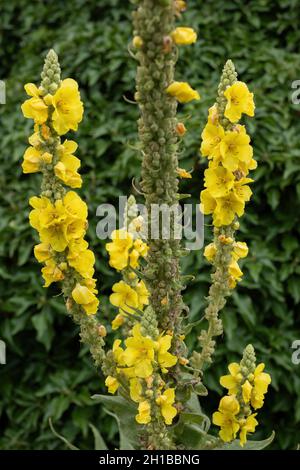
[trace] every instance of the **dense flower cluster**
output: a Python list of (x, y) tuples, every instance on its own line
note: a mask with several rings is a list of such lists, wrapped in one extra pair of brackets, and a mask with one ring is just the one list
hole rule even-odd
[(256, 419), (257, 414), (252, 411), (262, 408), (264, 401), (264, 396), (267, 392), (271, 379), (270, 375), (264, 372), (265, 365), (262, 363), (256, 366), (255, 361), (255, 354), (252, 346), (248, 345), (245, 350), (241, 363), (231, 363), (228, 367), (230, 374), (220, 377), (220, 384), (228, 390), (228, 394), (221, 399), (218, 411), (213, 414), (213, 423), (217, 425), (221, 428), (219, 434), (221, 438), (224, 442), (229, 442), (236, 438), (239, 432), (240, 443), (242, 447), (246, 442), (248, 433), (253, 433), (258, 423)]
[(169, 352), (171, 346), (172, 336), (161, 334), (155, 340), (148, 335), (141, 334), (141, 324), (136, 323), (132, 330), (131, 335), (125, 341), (125, 350), (121, 346), (121, 340), (115, 340), (113, 347), (113, 355), (117, 366), (115, 376), (108, 376), (105, 382), (110, 393), (115, 393), (121, 385), (129, 387), (129, 391), (131, 399), (138, 404), (138, 413), (135, 420), (140, 424), (148, 424), (151, 420), (151, 413), (155, 413), (158, 407), (163, 417), (166, 424), (171, 424), (173, 419), (177, 413), (177, 409), (174, 405), (175, 399), (175, 392), (174, 388), (169, 388), (161, 377), (161, 375), (166, 374), (169, 368), (174, 366), (177, 362), (177, 357)]
[[(34, 120), (34, 133), (29, 139), (30, 147), (26, 149), (22, 166), (24, 173), (43, 172), (43, 191), (41, 197), (32, 197), (29, 202), (32, 208), (30, 215), (30, 225), (37, 230), (41, 243), (36, 246), (34, 250), (35, 256), (39, 262), (43, 263), (42, 274), (45, 281), (45, 288), (54, 282), (66, 280), (70, 285), (72, 298), (88, 314), (96, 314), (98, 306), (97, 291), (95, 287), (96, 282), (93, 278), (95, 258), (93, 252), (88, 248), (88, 244), (84, 239), (87, 227), (87, 206), (75, 192), (67, 189), (81, 187), (82, 181), (78, 171), (81, 162), (74, 154), (77, 148), (77, 144), (70, 140), (61, 141), (61, 136), (65, 134), (70, 130), (76, 130), (83, 117), (83, 105), (81, 101), (77, 83), (72, 79), (60, 80), (60, 71), (56, 55), (51, 51), (47, 57), (42, 84), (39, 88), (33, 84), (25, 84), (25, 90), (30, 97), (22, 106), (24, 116)], [(49, 77), (53, 77), (52, 83)]]
[(134, 196), (130, 196), (125, 210), (126, 220), (126, 226), (121, 229), (113, 231), (111, 235), (112, 241), (106, 244), (106, 249), (109, 254), (109, 264), (122, 274), (123, 279), (112, 286), (113, 292), (110, 297), (111, 304), (120, 310), (112, 323), (113, 330), (118, 329), (126, 320), (129, 314), (142, 314), (143, 309), (149, 302), (149, 294), (147, 289), (143, 280), (140, 280), (135, 270), (139, 268), (141, 260), (147, 258), (148, 247), (141, 237), (143, 219), (137, 215), (137, 208)]
[[(237, 261), (241, 258), (245, 258), (248, 254), (248, 245), (244, 242), (238, 242), (234, 241), (229, 237), (225, 237), (220, 235), (218, 240), (222, 243), (226, 244), (230, 244), (232, 249), (231, 254), (231, 261), (228, 267), (229, 281), (229, 286), (232, 290), (236, 285), (236, 283), (242, 279), (243, 273), (240, 268)], [(204, 255), (209, 262), (213, 264), (217, 251), (215, 243), (211, 243), (206, 246), (204, 251)]]
[(225, 90), (224, 95), (228, 101), (223, 115), (232, 123), (232, 129), (225, 131), (219, 121), (217, 109), (215, 105), (209, 110), (208, 122), (203, 131), (202, 135), (201, 154), (210, 160), (209, 167), (205, 172), (205, 188), (200, 195), (204, 214), (213, 214), (213, 224), (218, 227), (231, 224), (236, 216), (243, 216), (245, 204), (250, 199), (252, 192), (248, 185), (253, 180), (247, 177), (249, 170), (255, 169), (257, 165), (253, 157), (253, 150), (250, 144), (250, 138), (246, 132), (245, 126), (237, 124), (243, 113), (254, 116), (254, 109), (253, 94), (249, 92), (247, 86), (242, 82), (237, 81)]

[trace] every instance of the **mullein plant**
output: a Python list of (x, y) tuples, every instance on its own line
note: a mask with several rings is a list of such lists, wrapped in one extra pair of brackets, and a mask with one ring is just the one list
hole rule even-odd
[[(219, 314), (230, 294), (243, 276), (237, 261), (247, 256), (248, 245), (234, 238), (245, 206), (251, 195), (249, 171), (256, 168), (249, 136), (240, 121), (243, 114), (254, 116), (253, 95), (244, 83), (239, 81), (232, 62), (228, 61), (224, 68), (215, 105), (209, 111), (208, 121), (202, 135), (201, 154), (209, 160), (201, 198), (202, 212), (213, 215), (214, 239), (205, 249), (204, 255), (213, 266), (212, 280), (205, 312), (208, 328), (202, 330), (199, 338), (200, 350), (189, 355), (184, 339), (194, 326), (187, 321), (187, 309), (181, 295), (187, 280), (180, 272), (180, 258), (188, 254), (175, 235), (177, 223), (175, 216), (171, 220), (171, 236), (166, 240), (160, 227), (158, 239), (152, 235), (152, 227), (158, 225), (157, 214), (152, 213), (153, 203), (177, 208), (179, 200), (187, 196), (179, 193), (179, 178), (191, 178), (191, 174), (178, 166), (178, 151), (186, 130), (185, 125), (177, 119), (177, 104), (201, 99), (199, 93), (187, 83), (175, 80), (175, 65), (179, 47), (192, 44), (197, 40), (196, 31), (186, 26), (175, 27), (175, 20), (181, 18), (187, 3), (181, 0), (134, 0), (137, 7), (133, 14), (134, 34), (131, 44), (131, 53), (139, 63), (137, 74), (135, 99), (140, 109), (139, 127), (140, 149), (143, 156), (140, 191), (144, 195), (148, 214), (147, 221), (139, 214), (135, 198), (130, 196), (126, 207), (123, 227), (112, 232), (111, 241), (106, 244), (110, 266), (120, 274), (120, 280), (113, 285), (110, 301), (116, 312), (109, 328), (117, 336), (111, 349), (105, 348), (106, 327), (97, 320), (98, 302), (94, 269), (95, 258), (84, 237), (87, 229), (87, 206), (73, 189), (81, 188), (80, 161), (74, 154), (78, 144), (63, 137), (70, 130), (76, 131), (83, 116), (83, 108), (77, 83), (69, 78), (62, 80), (57, 55), (51, 50), (46, 57), (40, 86), (26, 84), (25, 89), (30, 98), (21, 106), (24, 116), (34, 121), (34, 133), (29, 139), (30, 147), (24, 152), (23, 173), (42, 172), (41, 195), (30, 199), (30, 224), (37, 230), (40, 242), (34, 249), (35, 257), (43, 264), (42, 273), (47, 288), (53, 282), (60, 282), (68, 313), (80, 327), (81, 340), (88, 344), (97, 367), (102, 369), (109, 394), (94, 396), (118, 419), (121, 449), (224, 449), (247, 448), (247, 434), (254, 432), (258, 423), (256, 410), (261, 409), (271, 378), (264, 370), (264, 364), (257, 364), (253, 347), (248, 344), (239, 363), (229, 364), (229, 374), (221, 377), (220, 382), (227, 391), (212, 418), (214, 424), (220, 428), (218, 437), (210, 431), (210, 420), (202, 412), (197, 398), (208, 394), (203, 382), (204, 369), (212, 363), (216, 337), (223, 331)], [(264, 448), (273, 437), (262, 442), (251, 441), (251, 448)]]

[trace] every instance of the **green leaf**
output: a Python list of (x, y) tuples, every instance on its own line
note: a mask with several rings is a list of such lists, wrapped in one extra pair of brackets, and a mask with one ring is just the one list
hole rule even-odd
[(210, 420), (202, 411), (197, 396), (194, 392), (187, 404), (188, 411), (180, 414), (179, 420), (173, 428), (176, 439), (188, 449), (202, 449), (207, 440), (214, 440), (213, 436), (208, 436), (208, 431), (210, 427)]
[(199, 383), (193, 387), (194, 390), (197, 395), (202, 396), (206, 396), (208, 395), (208, 391), (207, 389), (201, 381), (200, 383)]
[(33, 316), (31, 320), (35, 329), (37, 333), (37, 340), (44, 345), (47, 351), (50, 349), (53, 336), (54, 336), (53, 328), (51, 318), (46, 309), (45, 309), (40, 313)]
[(138, 445), (138, 441), (137, 434), (138, 426), (135, 420), (135, 415), (137, 414), (137, 410), (135, 406), (130, 402), (119, 396), (93, 395), (91, 398), (105, 405), (105, 410), (107, 413), (115, 418), (118, 424), (120, 437), (120, 444), (119, 446), (120, 450), (132, 450), (137, 449)]
[(290, 293), (294, 300), (297, 305), (300, 301), (300, 298), (299, 277), (294, 276), (288, 280), (288, 292)]
[(89, 425), (93, 433), (94, 437), (94, 450), (107, 450), (107, 447), (100, 433), (96, 427), (93, 424), (89, 423)]

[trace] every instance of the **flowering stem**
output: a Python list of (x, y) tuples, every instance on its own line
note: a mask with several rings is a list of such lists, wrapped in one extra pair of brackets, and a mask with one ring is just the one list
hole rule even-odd
[[(215, 348), (215, 341), (213, 338), (223, 333), (222, 321), (219, 317), (219, 313), (224, 307), (226, 303), (226, 299), (231, 293), (229, 286), (229, 266), (232, 258), (231, 256), (233, 247), (236, 222), (234, 221), (229, 226), (214, 227), (214, 245), (216, 248), (216, 255), (213, 263), (214, 267), (214, 271), (211, 276), (212, 282), (207, 300), (208, 304), (205, 310), (205, 317), (208, 322), (208, 330), (202, 330), (199, 339), (202, 349), (200, 353), (194, 352), (190, 363), (195, 367), (197, 376), (204, 366), (211, 363)], [(225, 131), (231, 131), (234, 125), (224, 116), (224, 113), (227, 101), (224, 92), (226, 88), (236, 82), (237, 76), (233, 62), (229, 59), (225, 64), (218, 89), (218, 96), (216, 102), (216, 106), (219, 122)], [(223, 238), (232, 240), (230, 243), (222, 243)]]
[[(61, 86), (60, 67), (56, 53), (51, 49), (46, 57), (44, 67), (41, 76), (42, 80), (38, 92), (41, 98), (34, 98), (39, 101), (39, 109), (44, 109), (47, 102), (46, 117), (37, 122), (34, 118), (36, 124), (34, 138), (37, 143), (30, 141), (31, 144), (37, 148), (40, 153), (51, 157), (51, 160), (40, 166), (39, 170), (42, 172), (41, 195), (43, 199), (52, 203), (54, 209), (57, 203), (61, 204), (67, 194), (71, 194), (66, 187), (69, 183), (62, 180), (56, 174), (55, 169), (60, 161), (60, 155), (62, 144), (60, 136), (67, 132), (58, 132), (53, 123), (53, 119), (54, 107), (51, 101), (57, 91)], [(47, 285), (56, 281), (61, 281), (63, 294), (66, 302), (67, 309), (80, 328), (80, 334), (82, 341), (88, 345), (91, 353), (95, 362), (96, 367), (102, 366), (105, 358), (103, 336), (105, 336), (105, 329), (97, 320), (94, 316), (88, 316), (81, 305), (76, 304), (72, 297), (72, 292), (77, 283), (84, 283), (87, 276), (83, 276), (70, 265), (68, 260), (69, 246), (62, 251), (57, 251), (51, 246), (49, 252), (54, 264), (51, 273), (46, 274), (51, 278)], [(47, 269), (47, 260), (45, 257), (46, 265), (43, 269)], [(24, 106), (25, 114), (29, 111)], [(84, 205), (83, 201), (78, 197), (82, 205)], [(25, 117), (35, 117), (30, 115)], [(33, 172), (29, 170), (25, 172)], [(76, 177), (81, 178), (77, 174)]]
[(178, 180), (177, 175), (178, 161), (176, 152), (178, 138), (175, 132), (177, 101), (166, 93), (166, 89), (173, 80), (176, 57), (176, 48), (170, 45), (170, 34), (174, 28), (175, 16), (174, 2), (166, 0), (157, 1), (151, 0), (143, 0), (134, 14), (134, 21), (135, 33), (142, 40), (140, 49), (136, 55), (140, 63), (137, 73), (136, 82), (137, 91), (136, 98), (140, 108), (141, 114), (139, 121), (139, 134), (143, 150), (142, 178), (141, 187), (145, 197), (148, 214), (148, 240), (149, 250), (145, 272), (147, 287), (150, 293), (150, 304), (154, 310), (157, 317), (159, 329), (174, 331), (174, 348), (180, 350), (181, 314), (184, 307), (181, 294), (183, 286), (181, 281), (179, 264), (181, 249), (179, 240), (174, 239), (174, 217), (171, 221), (171, 239), (163, 239), (161, 228), (159, 226), (159, 239), (152, 238), (151, 228), (159, 225), (159, 220), (154, 216), (152, 204), (166, 204), (169, 208), (178, 204)]

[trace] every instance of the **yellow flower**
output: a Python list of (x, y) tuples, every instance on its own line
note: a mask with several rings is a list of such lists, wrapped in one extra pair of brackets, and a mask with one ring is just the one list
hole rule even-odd
[(81, 199), (74, 191), (70, 191), (63, 197), (63, 205), (68, 216), (69, 220), (65, 227), (65, 236), (69, 243), (73, 239), (77, 239), (82, 238), (86, 230), (87, 206)]
[(204, 251), (204, 255), (207, 260), (211, 263), (213, 262), (217, 251), (216, 247), (214, 243), (211, 243), (205, 247)]
[(124, 316), (120, 314), (118, 314), (114, 319), (111, 324), (112, 324), (112, 330), (116, 330), (121, 326), (124, 324)]
[(121, 340), (118, 339), (114, 341), (112, 350), (113, 352), (114, 359), (115, 359), (118, 365), (122, 366), (126, 365), (124, 359), (124, 351), (121, 347)]
[(131, 266), (133, 268), (137, 268), (139, 263), (138, 262), (140, 256), (138, 251), (137, 250), (133, 248), (130, 252), (129, 255), (129, 266)]
[(108, 376), (105, 381), (105, 385), (107, 386), (108, 390), (109, 393), (114, 394), (116, 394), (115, 393), (119, 387), (120, 384), (119, 383), (117, 379), (111, 376)]
[(239, 386), (242, 380), (242, 375), (240, 371), (240, 365), (237, 363), (233, 363), (229, 364), (228, 369), (230, 373), (229, 375), (222, 376), (220, 379), (220, 383), (223, 387), (228, 389), (228, 393), (231, 395), (237, 394), (239, 389)]
[(234, 171), (238, 169), (239, 165), (239, 160), (246, 163), (251, 161), (253, 154), (253, 149), (250, 144), (250, 137), (246, 133), (244, 126), (236, 126), (236, 130), (227, 132), (223, 138), (220, 144), (220, 152), (222, 160), (223, 166), (229, 170)]
[(59, 162), (55, 165), (54, 170), (56, 176), (60, 179), (67, 185), (73, 188), (80, 188), (82, 184), (82, 180), (80, 175), (77, 171), (81, 164), (80, 160), (75, 156), (71, 154), (76, 151), (77, 145), (75, 142), (66, 140), (60, 147), (59, 158)]
[(220, 157), (220, 144), (225, 135), (225, 132), (222, 126), (218, 124), (219, 123), (214, 124), (209, 121), (206, 125), (201, 135), (202, 141), (200, 149), (202, 156), (215, 159)]
[(233, 190), (236, 197), (240, 199), (241, 201), (246, 202), (250, 200), (252, 193), (252, 191), (248, 185), (247, 187), (247, 183), (249, 183), (253, 182), (253, 180), (249, 178), (241, 178), (240, 180), (236, 181), (235, 181)]
[[(146, 247), (146, 251), (144, 255), (141, 253), (142, 256), (146, 256), (147, 255), (148, 247), (140, 238), (137, 238), (140, 233), (143, 227), (144, 221), (143, 217), (141, 216), (137, 216), (129, 223), (128, 227), (128, 231), (133, 237), (138, 239), (136, 241), (142, 242), (141, 243), (141, 247), (142, 245), (142, 244)], [(139, 252), (139, 247), (137, 244), (136, 246)]]
[(132, 43), (135, 48), (140, 49), (142, 47), (143, 43), (143, 41), (141, 37), (139, 36), (134, 36), (132, 42)]
[(171, 36), (175, 44), (180, 45), (189, 45), (195, 43), (197, 39), (197, 35), (195, 31), (191, 28), (187, 27), (177, 27), (171, 34)]
[(24, 86), (27, 95), (32, 97), (24, 102), (21, 107), (24, 117), (33, 119), (36, 124), (42, 124), (47, 121), (48, 115), (48, 107), (40, 96), (41, 94), (40, 90), (32, 83), (29, 83)]
[(50, 259), (47, 259), (45, 263), (45, 267), (43, 267), (41, 271), (43, 277), (45, 281), (44, 287), (48, 287), (52, 282), (56, 282), (61, 281), (64, 277), (64, 275), (62, 271), (59, 266), (58, 267), (54, 260)]
[(28, 139), (29, 144), (34, 147), (39, 149), (42, 142), (39, 131), (40, 130), (38, 129), (42, 127), (35, 124), (34, 127), (35, 132), (31, 135)]
[(52, 162), (52, 156), (50, 153), (46, 152), (43, 153), (36, 148), (32, 147), (28, 147), (30, 148), (27, 148), (24, 154), (24, 160), (22, 164), (23, 173), (27, 174), (28, 173), (34, 173), (40, 171), (43, 164), (48, 164)]
[(40, 243), (34, 247), (34, 255), (38, 262), (44, 262), (48, 260), (52, 257), (52, 253), (53, 253), (51, 249), (51, 245), (50, 245), (46, 243)]
[(233, 260), (229, 265), (228, 270), (231, 277), (236, 281), (240, 281), (242, 276), (243, 276), (243, 273), (239, 267), (237, 261)]
[(85, 204), (75, 192), (68, 192), (63, 199), (56, 200), (53, 205), (48, 198), (42, 197), (40, 198), (34, 197), (29, 200), (30, 204), (34, 209), (30, 214), (30, 223), (39, 233), (42, 242), (49, 243), (54, 250), (60, 252), (64, 251), (70, 240), (81, 238), (85, 232), (85, 228), (87, 213), (87, 208)]
[(166, 369), (173, 366), (177, 363), (177, 357), (174, 355), (168, 352), (168, 351), (171, 347), (172, 336), (168, 335), (163, 335), (165, 336), (160, 336), (156, 343), (157, 357), (157, 359), (163, 373), (165, 373), (169, 370)]
[(191, 179), (192, 177), (191, 173), (190, 173), (184, 169), (180, 168), (176, 168), (178, 169), (176, 170), (179, 177), (185, 179)]
[(255, 419), (256, 413), (254, 413), (247, 417), (247, 418), (239, 420), (240, 428), (240, 435), (239, 433), (241, 447), (245, 446), (244, 445), (247, 441), (247, 433), (251, 433), (255, 432), (255, 429), (259, 422)]
[(68, 254), (67, 256), (68, 264), (72, 267), (84, 278), (91, 278), (94, 273), (94, 268), (95, 258), (94, 254), (91, 250), (87, 249), (89, 244), (83, 239), (79, 239), (77, 240), (72, 240), (69, 244), (68, 248), (69, 248)]
[(246, 114), (252, 117), (254, 116), (254, 111), (255, 107), (253, 97), (253, 93), (250, 93), (246, 84), (242, 82), (238, 81), (232, 85), (225, 90), (224, 95), (227, 100), (224, 116), (232, 122), (237, 122), (241, 117), (242, 113)]
[(147, 257), (148, 252), (149, 248), (147, 244), (140, 239), (136, 239), (134, 242), (133, 247), (139, 254), (141, 256), (145, 258)]
[(200, 208), (203, 214), (209, 214), (213, 213), (216, 207), (216, 202), (215, 198), (211, 195), (208, 189), (202, 190), (200, 196), (201, 204)]
[(242, 390), (242, 396), (245, 403), (247, 404), (250, 402), (252, 390), (253, 387), (252, 386), (248, 380), (246, 380), (242, 386), (241, 388)]
[(151, 410), (150, 403), (146, 400), (139, 403), (138, 412), (139, 412), (136, 416), (135, 418), (138, 423), (141, 424), (148, 424), (151, 420)]
[(145, 378), (151, 375), (153, 371), (153, 367), (152, 365), (154, 358), (154, 343), (151, 338), (142, 336), (140, 329), (141, 329), (140, 325), (136, 324), (132, 330), (132, 336), (126, 339), (125, 343), (126, 347), (123, 355), (124, 361), (128, 367), (132, 367), (134, 371), (136, 377)]
[(246, 162), (240, 161), (239, 162), (238, 170), (243, 174), (248, 176), (249, 170), (253, 170), (257, 168), (257, 161), (252, 158), (250, 160)]
[(177, 410), (173, 405), (175, 401), (175, 389), (173, 388), (169, 388), (165, 390), (165, 392), (156, 399), (156, 403), (160, 406), (161, 410), (161, 413), (167, 425), (171, 425), (173, 420), (177, 413)]
[(133, 401), (138, 402), (139, 402), (143, 400), (142, 395), (142, 386), (141, 381), (137, 378), (131, 378), (130, 381), (130, 396)]
[(132, 248), (133, 242), (133, 236), (124, 229), (114, 230), (111, 235), (112, 242), (106, 244), (106, 249), (110, 256), (109, 264), (117, 270), (121, 270), (127, 267), (129, 258), (129, 249)]
[(209, 108), (208, 113), (208, 123), (215, 125), (217, 125), (219, 120), (218, 113), (217, 105), (215, 104)]
[(77, 219), (85, 221), (86, 220), (88, 211), (87, 210), (87, 206), (78, 195), (76, 192), (72, 191), (68, 191), (64, 197), (63, 199), (63, 203), (68, 215)]
[(66, 248), (67, 242), (64, 231), (64, 226), (67, 222), (67, 215), (62, 205), (62, 201), (56, 201), (55, 205), (52, 204), (49, 199), (42, 197), (40, 198), (34, 197), (29, 200), (31, 206), (34, 208), (30, 213), (30, 224), (39, 232), (41, 240), (44, 243), (50, 244), (53, 249), (60, 252)]
[(221, 438), (224, 442), (229, 442), (235, 438), (240, 428), (239, 424), (236, 417), (240, 410), (240, 406), (235, 396), (233, 395), (222, 397), (220, 402), (218, 411), (213, 414), (213, 423), (221, 428), (219, 434)]
[(175, 0), (175, 7), (177, 12), (179, 13), (185, 11), (187, 7), (186, 1), (184, 0)]
[(201, 99), (199, 94), (196, 90), (192, 89), (188, 83), (184, 82), (179, 82), (175, 81), (167, 87), (166, 92), (170, 95), (174, 97), (181, 103), (185, 103), (189, 102), (193, 100), (197, 100)]
[(137, 294), (138, 298), (138, 307), (139, 309), (143, 309), (144, 305), (148, 305), (149, 303), (149, 293), (144, 282), (145, 281), (141, 281), (135, 286), (135, 290)]
[(138, 300), (138, 295), (136, 291), (122, 280), (122, 281), (114, 284), (112, 288), (114, 294), (111, 294), (109, 299), (111, 304), (118, 308), (126, 313), (133, 313), (134, 309), (138, 308), (139, 303)]
[(51, 137), (51, 132), (49, 127), (48, 127), (45, 123), (40, 126), (40, 133), (43, 139), (46, 141)]
[(216, 207), (214, 211), (214, 226), (218, 227), (231, 224), (234, 219), (236, 213), (239, 217), (243, 215), (244, 211), (245, 204), (241, 200), (237, 198), (235, 194), (231, 192), (227, 196), (216, 199)]
[(233, 250), (232, 255), (233, 259), (237, 260), (241, 258), (245, 258), (248, 254), (248, 247), (246, 243), (244, 242), (234, 242), (233, 246)]
[(226, 196), (233, 187), (234, 185), (234, 177), (232, 173), (222, 166), (217, 166), (219, 167), (213, 168), (209, 167), (204, 173), (205, 177), (205, 185), (212, 196), (215, 198)]
[(70, 129), (76, 131), (78, 128), (78, 124), (82, 121), (83, 113), (83, 104), (80, 99), (80, 95), (77, 82), (69, 78), (62, 81), (61, 85), (51, 99), (51, 103), (54, 108), (54, 111), (52, 115), (53, 126), (57, 133), (60, 135), (67, 133)]
[(254, 409), (258, 409), (262, 407), (264, 403), (264, 395), (267, 393), (268, 387), (271, 382), (271, 376), (267, 373), (263, 372), (265, 365), (261, 362), (256, 368), (254, 372), (254, 378), (253, 383), (254, 383), (251, 400), (251, 404)]
[(96, 313), (98, 308), (99, 302), (99, 301), (95, 295), (93, 294), (89, 288), (79, 283), (77, 283), (75, 288), (74, 288), (72, 292), (72, 296), (74, 300), (77, 304), (81, 305), (82, 307), (88, 315)]

